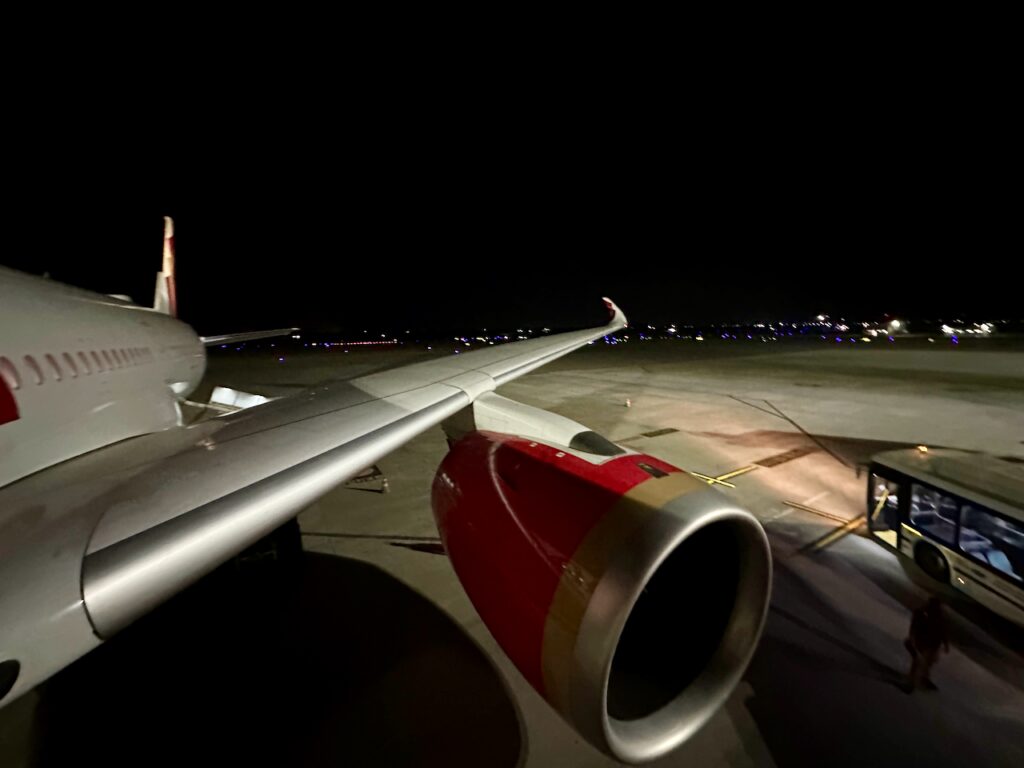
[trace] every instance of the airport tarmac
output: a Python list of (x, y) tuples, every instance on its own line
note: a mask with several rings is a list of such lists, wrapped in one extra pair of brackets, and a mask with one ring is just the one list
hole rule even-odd
[[(890, 554), (863, 535), (866, 460), (877, 451), (904, 446), (957, 447), (1024, 459), (1024, 345), (1007, 339), (950, 345), (910, 339), (871, 345), (796, 342), (654, 341), (589, 347), (502, 387), (501, 394), (575, 419), (610, 438), (699, 474), (755, 514), (768, 532), (776, 570), (765, 636), (744, 678), (726, 705), (693, 739), (655, 766), (928, 765), (1024, 765), (1024, 633), (974, 605), (948, 610), (953, 650), (935, 666), (936, 692), (902, 692), (909, 657), (903, 646), (912, 610), (926, 598)], [(392, 765), (599, 766), (616, 764), (575, 736), (505, 658), (464, 594), (440, 546), (430, 510), (429, 483), (447, 447), (441, 429), (433, 429), (381, 461), (380, 476), (332, 492), (299, 515), (304, 551), (284, 578), (224, 569), (0, 713), (0, 765), (60, 765), (77, 755), (110, 765), (181, 761), (289, 765)], [(351, 376), (428, 354), (452, 354), (452, 349), (314, 351), (284, 346), (212, 356), (207, 381), (274, 395), (331, 376)]]

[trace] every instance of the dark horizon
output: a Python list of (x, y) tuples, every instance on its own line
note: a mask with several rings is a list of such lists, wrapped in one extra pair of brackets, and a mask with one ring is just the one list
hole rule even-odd
[[(940, 257), (908, 258), (892, 263), (891, 258), (817, 258), (807, 254), (748, 260), (710, 252), (690, 255), (613, 259), (581, 253), (574, 259), (515, 256), (516, 247), (506, 244), (501, 255), (475, 260), (465, 247), (403, 264), (400, 257), (386, 257), (380, 250), (411, 255), (416, 246), (412, 238), (381, 249), (343, 245), (342, 226), (294, 215), (263, 222), (257, 214), (236, 214), (219, 221), (216, 212), (170, 209), (175, 215), (180, 316), (204, 334), (267, 327), (296, 326), (313, 331), (352, 333), (366, 329), (399, 331), (409, 328), (425, 333), (463, 329), (524, 327), (576, 327), (600, 322), (604, 316), (600, 296), (608, 295), (621, 305), (634, 323), (681, 324), (804, 320), (821, 313), (860, 320), (894, 315), (909, 318), (1021, 319), (1009, 274), (1000, 282), (995, 269), (985, 266), (940, 264)], [(68, 219), (67, 230), (39, 231), (34, 248), (0, 263), (98, 292), (126, 294), (143, 306), (151, 302), (155, 272), (160, 268), (161, 215), (121, 212)], [(67, 237), (67, 231), (80, 233), (81, 239)]]
[(7, 241), (1, 264), (104, 293), (122, 293), (149, 305), (160, 260), (162, 214), (175, 217), (180, 316), (204, 334), (289, 325), (332, 332), (538, 327), (579, 327), (603, 321), (602, 295), (613, 297), (635, 323), (702, 323), (808, 319), (820, 313), (859, 319), (886, 316), (1020, 320), (1017, 214), (1000, 184), (999, 140), (956, 151), (937, 130), (902, 141), (853, 125), (811, 136), (778, 126), (753, 140), (739, 126), (683, 144), (666, 126), (645, 137), (638, 127), (610, 142), (608, 134), (517, 135), (511, 129), (472, 137), (432, 135), (438, 142), (410, 142), (395, 128), (337, 148), (324, 129), (313, 129), (306, 144), (282, 135), (269, 155), (265, 137), (239, 134), (237, 146), (193, 137), (170, 153), (144, 152), (139, 157), (141, 188), (112, 165), (84, 170), (45, 155), (12, 182), (21, 190), (16, 206), (8, 204)]

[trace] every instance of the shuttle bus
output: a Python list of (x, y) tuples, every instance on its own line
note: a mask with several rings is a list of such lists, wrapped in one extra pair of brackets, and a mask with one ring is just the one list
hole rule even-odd
[(867, 503), (868, 527), (875, 541), (915, 564), (938, 586), (954, 589), (1017, 624), (1024, 627), (1024, 464), (984, 454), (923, 448), (882, 452), (873, 458), (868, 482)]

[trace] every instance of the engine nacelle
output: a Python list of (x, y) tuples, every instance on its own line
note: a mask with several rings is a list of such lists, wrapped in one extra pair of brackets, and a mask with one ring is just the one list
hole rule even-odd
[[(769, 598), (772, 565), (767, 539), (757, 519), (691, 475), (650, 456), (620, 450), (609, 456), (602, 438), (587, 438), (602, 454), (564, 446), (512, 434), (476, 430), (462, 433), (434, 477), (432, 502), (438, 527), (456, 573), (488, 628), (524, 676), (580, 734), (598, 748), (625, 762), (644, 762), (667, 753), (691, 736), (724, 702), (746, 668), (759, 638)], [(576, 424), (580, 433), (595, 434)]]

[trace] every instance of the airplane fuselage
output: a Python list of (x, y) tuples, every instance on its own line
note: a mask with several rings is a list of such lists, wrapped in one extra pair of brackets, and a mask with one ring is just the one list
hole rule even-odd
[(0, 267), (0, 488), (37, 471), (120, 440), (180, 425), (179, 399), (196, 388), (205, 370), (205, 348), (190, 326), (154, 310)]

